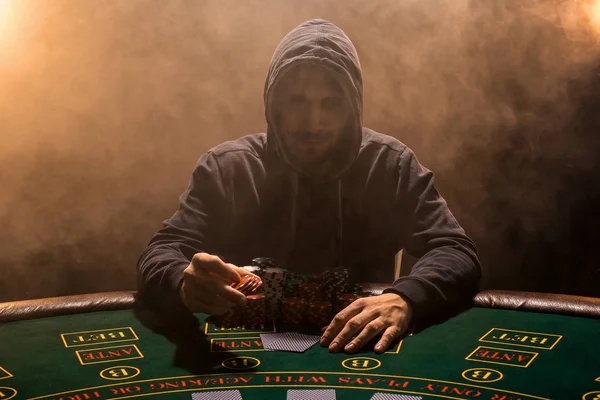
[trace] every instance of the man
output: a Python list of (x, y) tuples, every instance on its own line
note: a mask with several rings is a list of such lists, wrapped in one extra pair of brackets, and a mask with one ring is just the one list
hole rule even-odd
[[(321, 344), (333, 351), (355, 352), (381, 334), (374, 351), (382, 352), (416, 320), (456, 305), (473, 295), (480, 279), (480, 267), (475, 247), (453, 216), (434, 186), (432, 173), (420, 165), (412, 151), (395, 139), (362, 127), (362, 77), (357, 53), (349, 38), (338, 27), (324, 20), (310, 20), (293, 29), (281, 42), (274, 53), (265, 84), (264, 95), (268, 133), (247, 136), (215, 147), (201, 157), (193, 173), (189, 187), (181, 197), (179, 209), (154, 236), (139, 261), (140, 292), (147, 296), (182, 302), (190, 311), (218, 315), (245, 301), (245, 297), (226, 283), (239, 281), (247, 272), (239, 266), (258, 256), (272, 256), (287, 269), (300, 272), (317, 272), (333, 266), (347, 267), (359, 282), (391, 282), (382, 295), (358, 300), (336, 315), (323, 334)], [(393, 282), (394, 256), (402, 248), (419, 258), (410, 275)]]

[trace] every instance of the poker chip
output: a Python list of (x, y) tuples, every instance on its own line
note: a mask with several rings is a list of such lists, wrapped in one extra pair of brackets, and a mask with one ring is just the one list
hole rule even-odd
[[(350, 284), (350, 269), (342, 268), (332, 268), (320, 273), (310, 274), (302, 274), (277, 267), (275, 259), (271, 257), (258, 257), (251, 260), (251, 265), (242, 267), (262, 280), (262, 286), (255, 281), (246, 283), (240, 282), (238, 290), (244, 291), (248, 294), (264, 293), (263, 301), (264, 315), (263, 320), (277, 320), (281, 318), (288, 324), (300, 324), (307, 320), (312, 324), (325, 325), (329, 323), (333, 312), (338, 312), (345, 308), (359, 298), (368, 294), (360, 284)], [(261, 317), (255, 317), (250, 306), (248, 321), (256, 326)], [(246, 310), (244, 316), (244, 324), (246, 320)]]
[(319, 283), (316, 283), (305, 283), (299, 286), (299, 295), (308, 302), (312, 302), (319, 301), (323, 300), (323, 285)]
[(296, 278), (292, 279), (288, 277), (285, 282), (284, 289), (284, 297), (288, 298), (289, 297), (298, 297), (299, 295), (299, 287), (302, 283), (302, 281)]
[(277, 267), (275, 259), (271, 257), (259, 257), (251, 260), (251, 264), (252, 266), (256, 266), (264, 269), (269, 268), (273, 268)]
[(356, 283), (351, 285), (348, 292), (351, 293), (353, 293), (359, 296), (359, 297), (363, 295), (363, 286), (360, 284)]
[(249, 274), (241, 277), (240, 282), (230, 285), (235, 289), (246, 295), (251, 294), (257, 291), (262, 285), (262, 280), (257, 276), (253, 274)]
[(281, 302), (284, 297), (284, 289), (287, 271), (281, 268), (276, 268), (268, 267), (270, 268), (265, 268), (263, 281), (265, 294), (266, 294), (266, 315), (269, 320), (274, 320), (278, 318), (280, 314), (280, 310)]
[(215, 316), (216, 321), (221, 327), (232, 328), (240, 326), (242, 317), (242, 310), (240, 306), (235, 306), (223, 314)]
[(283, 299), (282, 304), (282, 313), (283, 319), (286, 324), (297, 325), (302, 324), (304, 320), (307, 309), (307, 301), (304, 299), (296, 297), (292, 297)]
[(325, 300), (330, 302), (334, 302), (338, 294), (345, 293), (348, 291), (349, 281), (349, 270), (344, 268), (336, 268), (325, 271), (324, 286), (324, 296)]
[(246, 304), (243, 309), (242, 314), (242, 321), (244, 325), (248, 328), (257, 328), (265, 324), (266, 320), (266, 299), (264, 294), (254, 294), (246, 296)]
[(246, 266), (240, 267), (251, 273), (257, 276), (262, 279), (264, 276), (264, 269), (258, 266), (250, 265), (248, 266)]
[(356, 294), (352, 293), (345, 293), (343, 294), (339, 294), (336, 296), (335, 309), (336, 313), (339, 312), (348, 306), (360, 297)]
[(329, 324), (331, 315), (332, 306), (331, 302), (323, 301), (316, 301), (308, 304), (307, 318), (309, 323), (315, 325), (324, 326)]

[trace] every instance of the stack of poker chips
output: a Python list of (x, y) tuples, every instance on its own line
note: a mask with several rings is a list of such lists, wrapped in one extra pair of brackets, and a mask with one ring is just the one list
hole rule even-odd
[(248, 274), (241, 277), (240, 281), (236, 283), (232, 283), (230, 286), (239, 291), (245, 295), (252, 294), (260, 289), (262, 285), (262, 281), (260, 277), (256, 275), (252, 274)]
[(269, 320), (274, 320), (278, 318), (280, 314), (281, 301), (284, 297), (284, 288), (287, 271), (281, 268), (265, 268), (264, 273), (263, 281), (266, 298), (266, 315)]
[(307, 302), (305, 299), (296, 297), (290, 297), (288, 298), (284, 298), (282, 304), (282, 312), (284, 323), (292, 325), (301, 325), (304, 321), (305, 315), (307, 311)]
[(259, 267), (263, 269), (270, 268), (275, 268), (276, 266), (276, 262), (274, 258), (270, 257), (259, 257), (251, 260), (251, 265)]
[(322, 282), (314, 281), (300, 285), (300, 294), (307, 304), (307, 311), (306, 315), (308, 323), (315, 325), (324, 325), (328, 324), (330, 320), (332, 307), (330, 302), (323, 300), (324, 288)]
[(234, 328), (240, 326), (242, 317), (242, 308), (238, 306), (235, 306), (223, 314), (215, 316), (217, 323), (221, 326), (227, 328)]
[[(229, 285), (244, 294), (248, 300), (253, 294), (261, 289), (262, 283), (261, 279), (256, 275), (252, 274), (249, 274), (242, 276), (239, 282), (232, 283)], [(235, 306), (225, 313), (220, 315), (216, 316), (217, 323), (222, 326), (228, 328), (240, 326), (242, 322), (242, 317), (245, 312), (245, 306), (243, 310), (240, 306)]]
[(356, 283), (351, 285), (348, 291), (350, 293), (356, 294), (359, 297), (364, 297), (364, 293), (365, 295), (363, 288), (361, 284), (356, 284)]
[(308, 303), (318, 301), (322, 301), (323, 297), (323, 285), (320, 283), (313, 282), (309, 283), (305, 283), (299, 286), (299, 294), (301, 298), (305, 299)]
[(342, 294), (338, 294), (336, 297), (335, 308), (335, 312), (337, 313), (341, 311), (348, 306), (360, 297), (356, 294), (352, 293), (344, 293)]
[(251, 265), (243, 268), (262, 279), (262, 287), (258, 287), (251, 293), (247, 293), (247, 304), (244, 308), (222, 318), (229, 326), (234, 325), (236, 320), (250, 328), (258, 328), (268, 320), (277, 320), (282, 319), (286, 324), (297, 325), (305, 323), (323, 326), (329, 323), (333, 314), (348, 306), (351, 302), (365, 295), (361, 285), (349, 285), (349, 270), (341, 268), (332, 269), (322, 273), (310, 274), (303, 274), (291, 272), (277, 266), (274, 259), (269, 257), (252, 258)]
[(317, 301), (309, 303), (308, 308), (307, 318), (309, 323), (315, 325), (321, 326), (325, 326), (329, 324), (331, 320), (331, 315), (332, 307), (331, 302), (325, 301)]
[(264, 276), (264, 269), (260, 267), (251, 265), (252, 266), (243, 266), (242, 268), (251, 273), (257, 276), (262, 279)]
[(333, 303), (335, 300), (338, 294), (346, 293), (349, 288), (349, 270), (344, 268), (336, 268), (325, 271), (324, 290), (325, 300)]
[(316, 273), (311, 275), (310, 275), (308, 279), (311, 282), (323, 283), (325, 278), (325, 273)]
[(304, 284), (308, 280), (303, 276), (293, 272), (288, 272), (285, 283), (284, 290), (284, 298), (300, 297), (299, 289), (300, 285)]
[(252, 294), (247, 296), (246, 297), (246, 304), (243, 309), (242, 316), (242, 321), (245, 327), (251, 329), (259, 328), (266, 323), (266, 299), (264, 294)]

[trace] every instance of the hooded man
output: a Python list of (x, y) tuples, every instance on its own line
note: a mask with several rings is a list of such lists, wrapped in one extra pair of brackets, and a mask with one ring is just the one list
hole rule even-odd
[[(472, 297), (480, 280), (481, 270), (475, 246), (459, 225), (435, 187), (432, 173), (420, 164), (411, 150), (394, 138), (373, 131), (362, 126), (362, 77), (357, 52), (346, 34), (332, 23), (322, 20), (310, 20), (298, 26), (282, 39), (273, 55), (263, 90), (268, 131), (218, 145), (199, 158), (188, 188), (181, 197), (179, 209), (154, 236), (140, 258), (138, 265), (140, 293), (151, 298), (182, 303), (191, 311), (218, 315), (245, 301), (245, 296), (227, 284), (241, 279), (248, 272), (240, 267), (256, 256), (272, 256), (288, 270), (311, 273), (335, 266), (349, 268), (355, 279), (364, 282), (391, 282), (381, 295), (357, 300), (336, 315), (323, 334), (321, 344), (333, 351), (355, 352), (381, 334), (374, 351), (382, 352), (414, 322), (453, 307)], [(395, 254), (402, 249), (419, 258), (409, 275), (393, 281)]]

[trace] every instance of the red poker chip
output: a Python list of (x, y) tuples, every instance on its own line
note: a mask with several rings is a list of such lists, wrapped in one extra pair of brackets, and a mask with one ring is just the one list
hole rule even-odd
[(240, 281), (238, 283), (230, 284), (233, 288), (245, 294), (249, 294), (253, 293), (259, 289), (262, 285), (262, 280), (257, 276), (253, 274), (248, 274), (241, 277)]
[(243, 318), (242, 318), (244, 325), (248, 328), (254, 328), (263, 325), (266, 321), (265, 294), (254, 294), (246, 296), (247, 301), (244, 307), (243, 312)]
[(283, 300), (282, 309), (283, 318), (285, 323), (297, 325), (303, 323), (306, 312), (307, 306), (307, 300), (300, 298), (295, 298), (287, 298)]
[(265, 294), (260, 293), (258, 294), (251, 294), (246, 296), (247, 301), (251, 302), (254, 301), (264, 300), (266, 298), (265, 295)]
[(315, 302), (311, 302), (307, 313), (308, 321), (313, 324), (324, 325), (330, 323), (330, 316), (332, 305), (330, 302), (320, 301)]

